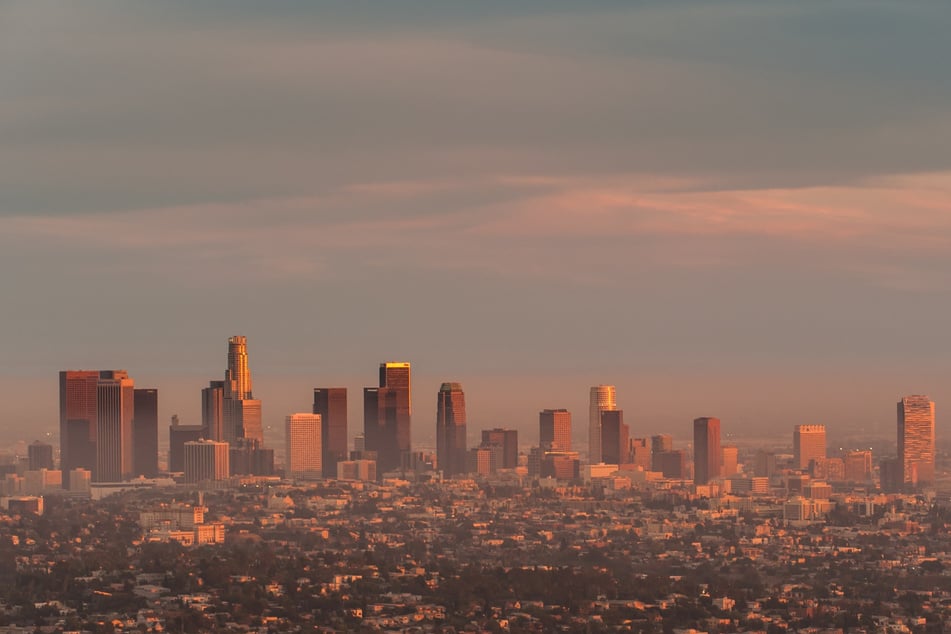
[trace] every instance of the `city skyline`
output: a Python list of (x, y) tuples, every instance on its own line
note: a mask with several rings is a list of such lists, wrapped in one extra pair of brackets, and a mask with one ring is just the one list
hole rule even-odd
[[(517, 7), (497, 2), (478, 10), (456, 2), (361, 10), (348, 4), (219, 5), (216, 11), (182, 2), (163, 9), (14, 2), (4, 5), (2, 129), (9, 132), (0, 154), (0, 248), (15, 264), (0, 271), (8, 327), (0, 335), (3, 433), (17, 438), (56, 426), (55, 405), (36, 408), (54, 373), (64, 367), (128, 367), (144, 385), (161, 385), (160, 421), (174, 413), (198, 423), (190, 381), (222, 378), (217, 341), (222, 332), (243, 332), (254, 341), (255, 396), (266, 399), (268, 424), (279, 427), (284, 413), (308, 409), (292, 395), (320, 385), (364, 386), (364, 369), (380, 358), (412, 358), (423, 395), (448, 377), (461, 379), (472, 397), (470, 420), (528, 428), (533, 409), (564, 405), (584, 425), (585, 387), (610, 382), (656, 431), (703, 411), (715, 411), (737, 428), (779, 430), (811, 419), (809, 401), (815, 396), (829, 404), (828, 422), (888, 429), (884, 398), (921, 392), (951, 403), (951, 375), (941, 316), (951, 311), (950, 165), (942, 139), (951, 103), (943, 78), (945, 7), (922, 1), (864, 6), (857, 20), (853, 0), (816, 4), (764, 0), (618, 3), (596, 0), (579, 7), (531, 0)], [(435, 405), (427, 398), (415, 404), (426, 419)]]

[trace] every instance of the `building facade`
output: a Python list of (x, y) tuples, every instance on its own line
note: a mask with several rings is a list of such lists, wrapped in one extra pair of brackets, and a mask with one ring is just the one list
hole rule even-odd
[(897, 404), (898, 426), (898, 458), (901, 463), (903, 483), (906, 490), (933, 484), (935, 480), (935, 409), (934, 402), (924, 395), (910, 395), (902, 398)]
[(588, 436), (589, 458), (589, 464), (596, 464), (603, 461), (601, 454), (601, 412), (617, 409), (616, 398), (616, 388), (612, 385), (598, 385), (590, 388), (589, 405), (589, 432)]
[(132, 428), (133, 458), (133, 476), (142, 476), (148, 478), (158, 477), (158, 390), (151, 388), (135, 388), (134, 393), (134, 408)]
[(441, 386), (437, 396), (437, 416), (436, 427), (437, 461), (438, 467), (446, 477), (465, 473), (467, 469), (467, 428), (465, 396), (461, 384), (456, 382), (444, 382)]
[(721, 442), (720, 419), (712, 417), (701, 417), (694, 420), (694, 484), (702, 485), (719, 476), (721, 469)]
[(364, 433), (366, 450), (376, 452), (377, 456), (377, 469), (380, 474), (400, 468), (403, 453), (411, 451), (411, 387), (410, 364), (405, 362), (385, 362), (380, 365), (380, 386), (376, 388), (364, 388)]
[(226, 480), (230, 477), (229, 456), (229, 447), (228, 443), (209, 440), (198, 440), (184, 443), (184, 467), (185, 481), (189, 483), (197, 483), (205, 481), (217, 481)]
[(318, 479), (323, 475), (322, 458), (323, 454), (322, 441), (322, 415), (313, 413), (298, 413), (287, 416), (285, 420), (286, 462), (286, 477), (290, 479)]
[(793, 439), (794, 461), (795, 466), (801, 470), (809, 469), (810, 460), (827, 458), (826, 430), (825, 425), (810, 424), (812, 425), (795, 425)]
[(322, 469), (325, 477), (334, 478), (337, 474), (337, 463), (348, 458), (348, 418), (347, 389), (343, 387), (332, 387), (330, 388), (314, 388), (313, 413), (321, 416)]
[(571, 413), (566, 409), (545, 409), (539, 413), (539, 440), (541, 448), (546, 450), (571, 451)]
[(134, 382), (125, 371), (101, 371), (97, 387), (97, 405), (96, 464), (93, 473), (93, 482), (119, 482), (130, 479), (133, 473), (133, 450)]

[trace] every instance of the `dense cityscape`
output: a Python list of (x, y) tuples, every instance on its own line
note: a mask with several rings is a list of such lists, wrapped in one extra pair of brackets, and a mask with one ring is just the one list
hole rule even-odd
[(247, 338), (229, 338), (225, 376), (201, 389), (202, 424), (185, 424), (172, 416), (166, 455), (159, 452), (158, 389), (137, 387), (125, 370), (67, 370), (60, 372), (60, 446), (36, 440), (25, 454), (4, 457), (0, 495), (0, 632), (230, 631), (567, 632), (940, 632), (951, 626), (951, 503), (948, 456), (935, 450), (935, 404), (925, 395), (907, 395), (897, 401), (896, 442), (891, 454), (875, 455), (870, 448), (829, 449), (825, 424), (796, 424), (789, 440), (770, 446), (723, 442), (720, 419), (700, 416), (692, 422), (692, 442), (677, 448), (673, 434), (632, 438), (613, 385), (591, 386), (586, 453), (572, 446), (572, 413), (560, 407), (539, 412), (537, 442), (528, 447), (515, 429), (479, 429), (480, 444), (470, 448), (463, 384), (446, 380), (437, 392), (436, 448), (411, 447), (412, 396), (411, 365), (405, 361), (380, 363), (379, 385), (363, 388), (363, 428), (352, 434), (345, 387), (315, 387), (311, 412), (287, 413), (282, 462), (264, 442), (261, 401), (253, 394)]

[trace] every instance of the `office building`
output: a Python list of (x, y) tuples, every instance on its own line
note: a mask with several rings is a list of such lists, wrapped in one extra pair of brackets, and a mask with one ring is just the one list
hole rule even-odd
[(185, 482), (190, 483), (197, 483), (205, 481), (216, 481), (227, 480), (230, 474), (229, 463), (229, 447), (227, 443), (209, 440), (188, 441), (184, 444)]
[(633, 438), (629, 440), (628, 461), (629, 464), (639, 467), (644, 471), (652, 471), (652, 453), (649, 439), (645, 438)]
[(132, 427), (134, 415), (134, 382), (125, 371), (101, 371), (97, 386), (97, 415), (96, 462), (93, 478), (93, 482), (119, 482), (130, 479), (133, 473), (133, 448)]
[(132, 428), (133, 460), (132, 458), (133, 476), (142, 476), (148, 478), (156, 478), (158, 473), (158, 389), (136, 388), (134, 392), (134, 408)]
[(185, 466), (184, 447), (185, 443), (190, 442), (197, 441), (204, 438), (205, 429), (203, 425), (180, 425), (178, 415), (173, 415), (169, 431), (168, 471), (171, 473), (180, 473), (184, 472)]
[(869, 450), (855, 450), (845, 452), (843, 459), (844, 463), (845, 479), (850, 482), (855, 483), (865, 483), (871, 481), (872, 477), (872, 452)]
[(677, 479), (681, 480), (686, 478), (686, 453), (682, 450), (670, 450), (668, 451), (662, 451), (654, 454), (655, 464), (653, 471), (658, 471), (662, 473), (664, 478)]
[(659, 434), (651, 437), (651, 456), (652, 454), (651, 470), (659, 472), (663, 470), (660, 466), (658, 459), (656, 457), (663, 453), (673, 451), (673, 440), (671, 435), (667, 434)]
[(616, 388), (612, 385), (599, 385), (590, 388), (589, 409), (589, 436), (588, 440), (589, 454), (589, 465), (603, 462), (601, 452), (602, 443), (601, 438), (601, 412), (616, 409)]
[(97, 406), (97, 390), (100, 373), (98, 370), (67, 370), (59, 372), (60, 398), (60, 465), (69, 486), (68, 476), (72, 470), (82, 468), (93, 472), (96, 462)]
[(629, 449), (629, 428), (623, 421), (623, 410), (614, 409), (601, 411), (601, 457), (603, 463), (623, 465), (630, 462)]
[(348, 458), (348, 418), (347, 389), (342, 387), (332, 387), (330, 388), (314, 388), (313, 413), (321, 416), (322, 469), (324, 477), (333, 478), (337, 476), (337, 463)]
[(824, 425), (796, 425), (793, 436), (794, 464), (800, 470), (808, 469), (811, 459), (823, 459), (827, 457), (826, 448), (826, 429)]
[(513, 429), (494, 428), (489, 430), (483, 430), (481, 436), (483, 446), (497, 446), (501, 447), (501, 461), (499, 467), (505, 469), (515, 469), (518, 465), (518, 431)]
[(733, 445), (728, 445), (721, 448), (721, 476), (726, 478), (738, 474), (738, 448)]
[(224, 422), (224, 403), (225, 381), (211, 380), (208, 387), (202, 389), (201, 393), (202, 409), (202, 425), (205, 429), (204, 436), (208, 440), (224, 441), (225, 437)]
[(229, 459), (230, 471), (232, 475), (275, 476), (274, 461), (274, 449), (262, 447), (258, 441), (250, 439), (240, 439), (236, 446), (229, 446)]
[(934, 402), (924, 395), (913, 395), (904, 397), (897, 403), (898, 425), (898, 458), (901, 462), (902, 468), (904, 488), (909, 490), (922, 486), (933, 484), (935, 480), (935, 411)]
[(571, 451), (571, 413), (566, 409), (546, 409), (539, 413), (539, 437), (540, 447), (545, 450)]
[(243, 336), (234, 336), (229, 338), (228, 365), (225, 374), (222, 399), (223, 409), (223, 433), (225, 441), (234, 444), (239, 440), (244, 439), (263, 443), (263, 433), (261, 401), (253, 398), (252, 382), (247, 349), (247, 339)]
[(410, 364), (403, 362), (387, 362), (380, 365), (380, 386), (376, 388), (364, 388), (364, 433), (366, 451), (375, 451), (378, 457), (377, 469), (380, 474), (400, 468), (403, 452), (410, 452), (411, 414), (411, 393)]
[(322, 418), (321, 414), (305, 413), (297, 413), (287, 416), (285, 420), (286, 460), (286, 478), (291, 479), (318, 479), (323, 475), (322, 466)]
[(498, 467), (499, 458), (501, 453), (497, 446), (481, 446), (468, 450), (467, 472), (482, 476), (487, 476), (495, 473)]
[(694, 484), (703, 485), (719, 476), (721, 469), (721, 452), (720, 419), (712, 417), (703, 417), (694, 419)]
[(28, 470), (35, 471), (42, 469), (54, 470), (53, 446), (39, 441), (35, 441), (28, 446)]
[(377, 465), (375, 460), (357, 459), (351, 460), (341, 461), (337, 463), (337, 467), (338, 471), (336, 475), (337, 479), (342, 480), (352, 480), (373, 481), (377, 480)]
[(437, 415), (436, 428), (437, 460), (438, 468), (442, 470), (445, 477), (449, 477), (467, 472), (466, 456), (467, 446), (467, 426), (465, 396), (460, 383), (452, 382), (444, 382), (441, 386), (437, 396)]
[(757, 450), (754, 461), (754, 477), (763, 477), (770, 478), (776, 471), (776, 456), (775, 452), (764, 450)]

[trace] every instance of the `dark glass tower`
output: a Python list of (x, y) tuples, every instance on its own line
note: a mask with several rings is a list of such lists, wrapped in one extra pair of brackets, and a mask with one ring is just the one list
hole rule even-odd
[(347, 460), (348, 421), (347, 402), (347, 389), (339, 386), (334, 388), (314, 388), (313, 413), (321, 415), (322, 467), (323, 476), (329, 478), (335, 478), (337, 474), (337, 463)]
[(702, 417), (694, 420), (694, 482), (699, 485), (706, 484), (712, 479), (719, 477), (721, 469), (721, 452), (720, 419), (711, 417)]
[(436, 425), (437, 447), (437, 462), (445, 477), (465, 473), (467, 469), (466, 459), (467, 441), (466, 433), (467, 427), (465, 396), (460, 383), (448, 382), (442, 384), (437, 396), (437, 421)]
[(400, 468), (403, 454), (410, 452), (411, 393), (410, 364), (403, 362), (387, 362), (380, 365), (380, 386), (376, 388), (364, 388), (364, 429), (366, 450), (377, 452), (378, 474)]
[(133, 475), (153, 478), (158, 475), (158, 393), (157, 389), (134, 389), (134, 408), (132, 428), (133, 458)]

